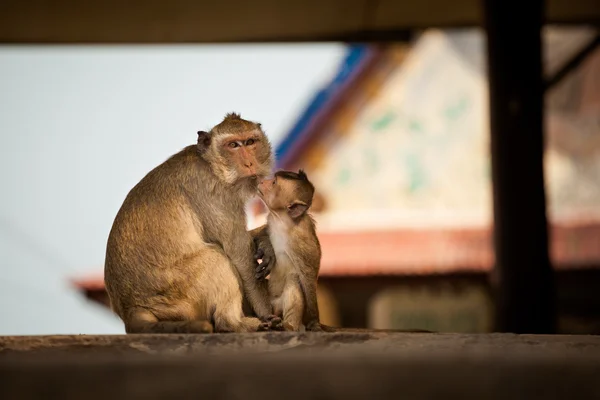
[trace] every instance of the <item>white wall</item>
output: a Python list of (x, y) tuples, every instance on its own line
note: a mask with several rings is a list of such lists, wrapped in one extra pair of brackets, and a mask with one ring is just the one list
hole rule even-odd
[(0, 245), (0, 334), (123, 333), (122, 323), (106, 310), (87, 301), (67, 284), (69, 277), (102, 271), (107, 236), (114, 217), (127, 192), (151, 168), (196, 139), (196, 130), (209, 128), (230, 111), (242, 112), (242, 116), (262, 122), (275, 144), (284, 135), (316, 89), (331, 77), (345, 51), (342, 45), (263, 46), (103, 47), (0, 47)]

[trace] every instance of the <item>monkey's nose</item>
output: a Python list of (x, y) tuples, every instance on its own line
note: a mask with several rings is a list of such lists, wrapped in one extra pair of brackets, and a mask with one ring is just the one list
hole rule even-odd
[(253, 163), (249, 161), (244, 164), (247, 168), (249, 168), (253, 166)]

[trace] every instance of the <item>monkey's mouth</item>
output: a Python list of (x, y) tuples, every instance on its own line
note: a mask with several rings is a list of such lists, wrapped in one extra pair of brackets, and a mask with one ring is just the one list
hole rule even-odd
[(259, 178), (257, 174), (250, 174), (243, 177), (242, 178), (242, 179), (251, 184), (254, 185), (258, 184), (258, 178)]

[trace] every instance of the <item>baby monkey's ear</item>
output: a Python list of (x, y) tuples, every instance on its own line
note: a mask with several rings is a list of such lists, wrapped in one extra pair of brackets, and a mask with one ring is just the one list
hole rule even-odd
[(306, 203), (299, 201), (295, 201), (295, 202), (289, 205), (288, 206), (288, 215), (294, 220), (300, 217), (305, 214), (309, 207)]

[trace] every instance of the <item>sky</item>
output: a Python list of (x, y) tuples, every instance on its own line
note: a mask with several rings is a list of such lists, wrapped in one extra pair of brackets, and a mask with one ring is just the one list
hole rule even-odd
[(75, 334), (124, 333), (121, 321), (108, 310), (87, 300), (68, 283), (70, 278), (102, 272), (107, 237), (114, 218), (127, 193), (148, 171), (185, 146), (195, 142), (197, 130), (207, 129), (219, 122), (227, 112), (236, 111), (246, 118), (261, 122), (275, 146), (288, 131), (315, 91), (328, 82), (337, 69), (346, 49), (342, 44), (297, 45), (162, 46), (69, 47), (57, 46), (0, 47), (0, 178), (1, 185), (0, 208), (0, 335)]

